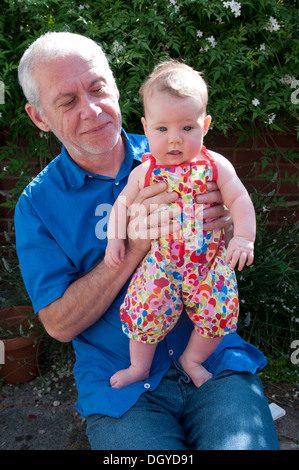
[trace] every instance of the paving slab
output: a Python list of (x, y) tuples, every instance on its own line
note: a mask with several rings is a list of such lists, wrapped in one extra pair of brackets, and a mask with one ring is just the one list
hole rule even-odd
[[(4, 385), (0, 393), (0, 450), (91, 450), (86, 434), (86, 421), (75, 411), (74, 407), (77, 397), (75, 382), (71, 372), (64, 376), (56, 378), (49, 374), (36, 378), (28, 383), (19, 385)], [(298, 390), (286, 384), (265, 385), (265, 393), (270, 403), (275, 402), (286, 411), (286, 415), (275, 421), (275, 425), (279, 440), (281, 450), (299, 450), (299, 427)]]

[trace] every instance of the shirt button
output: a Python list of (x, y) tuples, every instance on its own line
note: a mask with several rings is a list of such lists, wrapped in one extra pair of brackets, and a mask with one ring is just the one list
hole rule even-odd
[(174, 353), (175, 352), (171, 349), (168, 351), (170, 356), (172, 356)]
[(115, 186), (118, 186), (119, 184), (119, 182), (115, 182)]
[(150, 384), (149, 383), (145, 383), (144, 386), (145, 389), (149, 389), (150, 388)]

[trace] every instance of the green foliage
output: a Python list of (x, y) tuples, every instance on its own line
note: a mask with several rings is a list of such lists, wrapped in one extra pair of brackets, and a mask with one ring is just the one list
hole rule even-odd
[(267, 356), (268, 362), (267, 367), (260, 372), (259, 375), (261, 379), (264, 383), (278, 383), (285, 382), (294, 385), (298, 388), (299, 377), (298, 370), (298, 365), (291, 363), (289, 357), (279, 356), (281, 357), (275, 357)]
[[(236, 131), (240, 132), (240, 140), (274, 129), (283, 131), (290, 125), (299, 132), (298, 121), (298, 59), (299, 41), (297, 31), (299, 15), (295, 0), (244, 0), (240, 2), (215, 0), (163, 0), (156, 2), (145, 0), (90, 0), (84, 3), (72, 0), (3, 0), (0, 16), (0, 78), (5, 88), (5, 103), (0, 105), (0, 125), (7, 149), (2, 147), (0, 159), (4, 160), (12, 145), (17, 142), (20, 148), (16, 156), (22, 168), (18, 170), (13, 161), (5, 165), (6, 175), (23, 174), (14, 193), (10, 194), (7, 204), (12, 210), (18, 194), (28, 182), (32, 172), (29, 162), (33, 156), (39, 161), (42, 154), (41, 167), (56, 154), (53, 150), (55, 138), (38, 133), (24, 111), (25, 100), (17, 80), (17, 65), (24, 51), (33, 40), (47, 31), (72, 31), (91, 37), (101, 45), (109, 58), (119, 88), (124, 127), (131, 132), (142, 132), (141, 120), (142, 108), (138, 93), (141, 83), (158, 62), (169, 57), (182, 60), (201, 71), (209, 86), (209, 112), (212, 116), (212, 128), (228, 136)], [(26, 152), (20, 145), (20, 137), (25, 137), (27, 144)], [(287, 180), (293, 182), (293, 175), (287, 175)], [(285, 154), (284, 160), (289, 161)]]
[[(5, 239), (0, 246), (0, 283), (1, 287), (0, 300), (0, 309), (15, 306), (31, 305), (31, 303), (28, 294), (24, 285), (20, 270), (18, 259), (16, 255), (16, 249), (15, 244), (7, 233), (5, 231), (4, 234)], [(0, 335), (1, 337), (1, 330)]]
[[(179, 58), (203, 72), (209, 85), (210, 97), (210, 111), (213, 117), (215, 128), (226, 134), (230, 130), (238, 128), (246, 135), (256, 120), (271, 128), (285, 129), (285, 120), (295, 125), (299, 109), (291, 102), (292, 86), (298, 72), (298, 54), (299, 40), (296, 34), (299, 16), (295, 1), (257, 0), (234, 2), (199, 0), (163, 0), (156, 2), (145, 0), (90, 0), (85, 3), (71, 0), (3, 0), (0, 21), (0, 38), (1, 44), (0, 61), (1, 79), (5, 85), (6, 102), (2, 109), (2, 125), (12, 125), (12, 132), (21, 130), (21, 122), (24, 118), (23, 108), (24, 100), (17, 83), (16, 70), (20, 57), (26, 48), (35, 38), (49, 30), (75, 32), (89, 36), (101, 44), (110, 59), (120, 91), (124, 123), (133, 131), (141, 130), (140, 122), (141, 106), (136, 94), (141, 83), (157, 62), (168, 57)], [(252, 104), (257, 99), (260, 104)]]
[[(209, 86), (209, 112), (212, 116), (213, 130), (228, 136), (238, 132), (242, 141), (256, 135), (268, 134), (270, 130), (286, 131), (290, 126), (299, 132), (298, 119), (298, 61), (299, 41), (298, 34), (299, 12), (295, 0), (243, 0), (238, 2), (215, 0), (89, 0), (85, 2), (76, 0), (2, 0), (0, 18), (0, 78), (5, 88), (5, 103), (0, 105), (0, 134), (3, 140), (0, 157), (4, 167), (0, 176), (18, 176), (19, 180), (6, 203), (13, 210), (18, 195), (31, 178), (33, 161), (36, 169), (43, 167), (56, 154), (57, 142), (52, 135), (38, 132), (24, 111), (25, 100), (17, 80), (17, 67), (22, 54), (30, 43), (46, 31), (70, 31), (91, 37), (102, 46), (108, 57), (118, 85), (124, 126), (130, 132), (142, 132), (141, 120), (142, 108), (138, 93), (141, 83), (157, 63), (167, 58), (180, 59), (202, 72)], [(267, 351), (288, 350), (291, 338), (299, 337), (298, 330), (294, 334), (293, 307), (298, 300), (294, 256), (293, 233), (288, 227), (274, 237), (265, 229), (263, 211), (283, 202), (276, 193), (271, 193), (252, 194), (258, 213), (259, 239), (257, 243), (255, 264), (244, 272), (239, 280), (243, 311), (240, 324), (247, 338)], [(277, 189), (282, 178), (292, 184), (296, 184), (297, 172), (281, 174), (284, 162), (294, 162), (299, 154), (265, 145), (262, 155), (260, 177), (270, 182), (277, 181)]]
[(240, 317), (238, 328), (241, 336), (256, 345), (275, 358), (283, 354), (291, 355), (291, 342), (299, 339), (299, 317), (298, 313), (299, 297), (298, 283), (299, 277), (299, 271), (297, 258), (299, 237), (299, 223), (291, 224), (286, 221), (274, 234), (266, 230), (265, 225), (261, 222), (259, 226), (258, 235), (255, 246), (255, 258), (253, 264), (237, 274), (240, 300)]

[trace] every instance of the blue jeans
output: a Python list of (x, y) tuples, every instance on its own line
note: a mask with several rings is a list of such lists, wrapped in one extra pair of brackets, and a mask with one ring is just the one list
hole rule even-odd
[(209, 380), (197, 389), (186, 374), (174, 364), (165, 375), (156, 390), (144, 393), (135, 405), (121, 417), (117, 418), (101, 415), (92, 415), (87, 418), (87, 435), (93, 450), (280, 450), (275, 428), (263, 390), (260, 380), (256, 375), (244, 372), (225, 371)]

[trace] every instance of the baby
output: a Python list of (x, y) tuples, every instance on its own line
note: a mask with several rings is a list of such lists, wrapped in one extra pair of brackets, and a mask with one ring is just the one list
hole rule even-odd
[[(144, 107), (143, 127), (149, 142), (150, 153), (143, 156), (143, 163), (132, 171), (127, 184), (112, 209), (107, 233), (108, 239), (105, 261), (109, 267), (117, 267), (123, 260), (128, 219), (128, 209), (142, 187), (162, 181), (168, 182), (168, 191), (175, 191), (180, 195), (175, 204), (181, 207), (181, 231), (151, 241), (151, 248), (133, 275), (126, 297), (120, 311), (123, 330), (130, 338), (130, 367), (115, 373), (110, 380), (111, 387), (120, 388), (148, 377), (157, 344), (173, 328), (184, 308), (195, 326), (187, 346), (178, 362), (198, 388), (212, 376), (202, 364), (218, 346), (223, 336), (236, 330), (239, 306), (237, 286), (234, 269), (238, 262), (239, 271), (253, 262), (255, 231), (255, 211), (249, 196), (230, 162), (220, 154), (207, 150), (202, 144), (212, 119), (206, 112), (208, 97), (207, 86), (200, 74), (190, 67), (177, 61), (167, 61), (157, 66), (140, 89)], [(207, 181), (216, 181), (225, 205), (229, 208), (234, 224), (234, 234), (226, 250), (223, 230), (208, 232), (204, 230), (204, 221), (202, 217), (202, 206), (195, 203), (194, 196), (206, 192)]]

